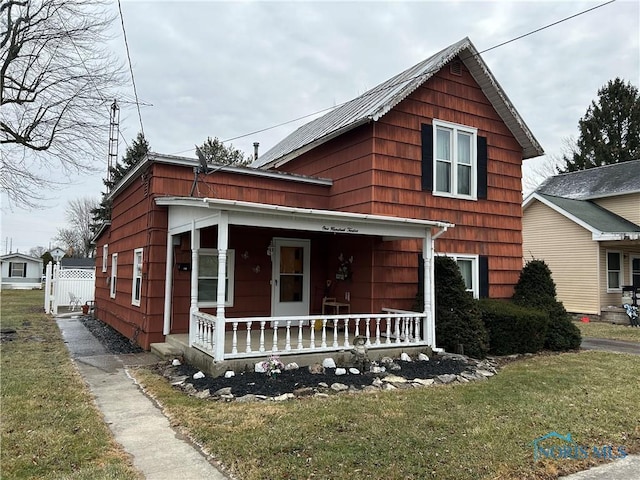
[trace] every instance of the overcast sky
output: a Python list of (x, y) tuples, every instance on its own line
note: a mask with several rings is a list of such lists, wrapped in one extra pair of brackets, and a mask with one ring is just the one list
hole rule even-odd
[[(143, 128), (154, 152), (193, 156), (193, 147), (211, 136), (226, 140), (270, 127), (345, 102), (468, 35), (479, 52), (604, 2), (551, 1), (343, 2), (186, 2), (182, 1), (144, 2), (122, 0), (122, 7), (139, 100), (152, 105), (141, 109)], [(564, 139), (577, 136), (577, 124), (600, 87), (616, 76), (640, 85), (640, 2), (620, 0), (481, 55), (549, 157), (560, 155)], [(2, 212), (2, 254), (11, 246), (13, 251), (27, 252), (34, 246), (53, 247), (57, 229), (67, 227), (64, 215), (67, 201), (88, 196), (100, 199), (106, 167), (107, 139), (105, 135), (105, 158), (95, 159), (103, 174), (73, 178), (69, 187), (51, 194), (56, 198), (42, 211), (6, 210)], [(304, 122), (297, 122), (233, 140), (233, 145), (251, 154), (253, 142), (260, 142), (260, 152), (264, 152)], [(120, 158), (128, 145), (140, 130), (139, 116), (131, 104), (121, 103)], [(125, 63), (126, 54), (120, 22), (113, 25), (113, 51)], [(129, 82), (120, 99), (132, 99), (133, 90)], [(525, 161), (525, 176), (531, 172), (531, 165), (543, 159)]]

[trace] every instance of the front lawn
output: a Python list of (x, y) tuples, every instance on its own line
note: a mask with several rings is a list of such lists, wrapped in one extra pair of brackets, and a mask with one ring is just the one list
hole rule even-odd
[(44, 291), (2, 290), (2, 329), (16, 329), (16, 334), (7, 334), (0, 348), (2, 370), (1, 375), (1, 475), (3, 479), (130, 479), (139, 478), (126, 455), (113, 440), (84, 383), (71, 361), (55, 321), (43, 313)]
[(583, 352), (529, 357), (509, 364), (496, 376), (485, 382), (366, 394), (342, 394), (325, 398), (305, 398), (285, 402), (235, 403), (215, 402), (189, 397), (171, 387), (165, 379), (148, 370), (136, 370), (136, 377), (164, 407), (174, 422), (182, 427), (239, 478), (244, 480), (273, 478), (372, 479), (548, 479), (583, 469), (597, 461), (593, 458), (534, 461), (532, 441), (552, 431), (571, 436), (580, 446), (624, 446), (627, 452), (640, 452), (640, 413), (638, 409), (640, 357), (599, 352)]
[(640, 328), (627, 325), (621, 325), (602, 322), (591, 322), (587, 323), (579, 322), (574, 322), (580, 330), (583, 337), (593, 337), (627, 341), (640, 342)]

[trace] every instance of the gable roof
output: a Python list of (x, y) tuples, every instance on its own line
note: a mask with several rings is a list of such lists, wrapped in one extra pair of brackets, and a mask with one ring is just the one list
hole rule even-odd
[(0, 260), (5, 261), (7, 261), (15, 258), (27, 261), (35, 262), (39, 263), (43, 263), (43, 260), (40, 258), (25, 254), (19, 253), (11, 253), (0, 256)]
[(631, 161), (608, 165), (570, 173), (560, 174), (549, 178), (535, 191), (542, 194), (580, 200), (586, 200), (640, 192), (640, 159)]
[(324, 115), (300, 127), (256, 160), (251, 166), (258, 168), (278, 167), (311, 149), (363, 124), (378, 120), (433, 76), (445, 65), (458, 56), (468, 69), (473, 77), (523, 149), (523, 159), (535, 157), (544, 153), (542, 148), (522, 119), (480, 56), (472, 42), (466, 37), (414, 66), (397, 75), (359, 96), (341, 105)]
[(578, 200), (537, 193), (539, 200), (546, 200), (545, 204), (549, 205), (554, 205), (560, 209), (581, 222), (583, 226), (594, 233), (601, 235), (606, 233), (611, 234), (619, 233), (624, 234), (636, 234), (636, 238), (640, 238), (640, 226), (633, 223), (590, 201), (584, 200)]

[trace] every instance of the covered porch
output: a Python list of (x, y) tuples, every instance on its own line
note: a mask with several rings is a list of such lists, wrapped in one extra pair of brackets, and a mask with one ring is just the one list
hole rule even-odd
[[(189, 273), (188, 344), (218, 362), (272, 355), (299, 355), (350, 350), (356, 337), (370, 349), (406, 347), (436, 347), (434, 312), (433, 272), (434, 240), (453, 225), (446, 222), (289, 207), (219, 199), (178, 197), (160, 197), (155, 200), (158, 205), (168, 207), (168, 230), (163, 335), (178, 333), (172, 328), (175, 311), (174, 277), (177, 264), (184, 265), (183, 273)], [(320, 293), (319, 278), (327, 278), (326, 251), (313, 246), (330, 243), (333, 247), (346, 239), (362, 246), (361, 256), (374, 256), (366, 239), (374, 239), (377, 245), (408, 239), (418, 242), (421, 247), (421, 271), (424, 305), (423, 311), (401, 310), (377, 301), (352, 298), (349, 290), (326, 304), (332, 309), (318, 308), (318, 295), (325, 299), (329, 295), (327, 287)], [(238, 281), (231, 273), (250, 251), (236, 252), (229, 244), (229, 229), (242, 227), (243, 234), (252, 229), (269, 232), (271, 240), (266, 249), (271, 265), (260, 271), (260, 263), (250, 268), (262, 282)], [(362, 268), (355, 291), (364, 292), (393, 285), (393, 278), (375, 283), (373, 268)], [(175, 257), (175, 246), (185, 238), (189, 238), (190, 262), (181, 264)], [(202, 248), (201, 235), (215, 228), (214, 248)], [(248, 289), (263, 292), (252, 297), (247, 294), (234, 304), (233, 293)], [(346, 280), (351, 273), (341, 268), (326, 282)], [(259, 308), (250, 309), (246, 303), (266, 304), (264, 315)], [(215, 275), (203, 276), (203, 271), (214, 265)], [(213, 255), (215, 261), (203, 257), (203, 252)], [(259, 314), (242, 315), (250, 310)], [(252, 241), (243, 235), (243, 242)]]

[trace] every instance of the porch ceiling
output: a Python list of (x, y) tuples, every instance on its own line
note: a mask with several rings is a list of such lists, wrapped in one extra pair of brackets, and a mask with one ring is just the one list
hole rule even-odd
[(325, 210), (300, 208), (276, 205), (210, 198), (174, 197), (159, 197), (155, 199), (157, 205), (169, 207), (169, 230), (173, 235), (190, 230), (194, 225), (198, 228), (215, 225), (219, 222), (220, 212), (227, 212), (229, 224), (278, 228), (341, 234), (374, 235), (396, 238), (423, 238), (433, 229), (441, 231), (456, 226), (451, 223), (443, 221), (405, 218)]

